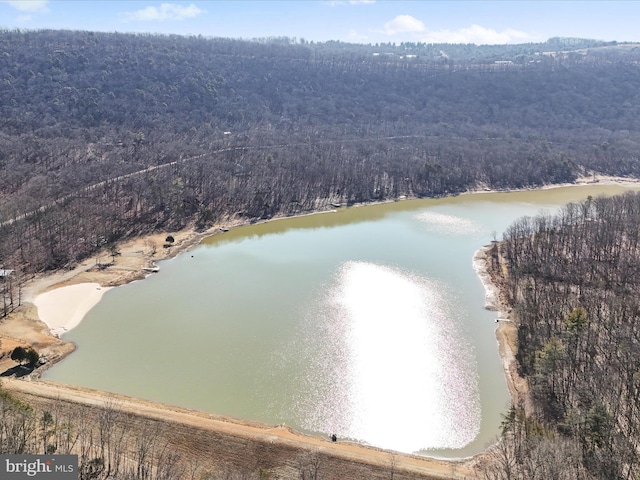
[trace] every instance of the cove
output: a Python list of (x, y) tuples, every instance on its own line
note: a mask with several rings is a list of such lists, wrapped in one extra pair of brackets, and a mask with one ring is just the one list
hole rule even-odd
[(340, 209), (335, 212), (280, 220), (235, 229), (209, 238), (188, 252), (160, 264), (160, 272), (141, 281), (110, 290), (75, 329), (64, 336), (78, 345), (77, 351), (43, 375), (48, 379), (251, 420), (287, 425), (309, 433), (338, 436), (389, 449), (441, 457), (465, 457), (482, 451), (495, 439), (509, 399), (494, 335), (496, 313), (484, 310), (484, 290), (472, 266), (472, 255), (521, 216), (554, 211), (567, 202), (601, 194), (621, 193), (630, 187), (594, 185), (505, 193), (484, 193), (437, 199), (409, 200), (378, 205)]

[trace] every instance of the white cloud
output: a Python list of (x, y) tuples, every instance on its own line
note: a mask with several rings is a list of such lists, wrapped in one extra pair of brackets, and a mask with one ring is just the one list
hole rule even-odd
[(385, 29), (381, 33), (388, 35), (395, 35), (399, 33), (407, 33), (422, 32), (426, 30), (425, 26), (423, 22), (409, 15), (400, 15), (385, 24)]
[(368, 39), (367, 35), (363, 35), (358, 33), (355, 29), (350, 29), (347, 35), (348, 40), (354, 42), (358, 43), (359, 42), (363, 42), (367, 40)]
[(506, 29), (499, 31), (474, 24), (469, 27), (462, 28), (455, 30), (444, 29), (438, 30), (429, 30), (421, 20), (409, 15), (399, 15), (384, 25), (384, 29), (375, 31), (388, 36), (402, 36), (406, 40), (407, 34), (412, 41), (418, 41), (428, 43), (471, 43), (480, 45), (518, 43), (545, 40), (538, 35), (512, 29)]
[(31, 21), (32, 19), (32, 15), (28, 15), (19, 15), (16, 19), (17, 22), (20, 23), (27, 23)]
[(182, 20), (196, 17), (207, 12), (192, 4), (187, 6), (178, 4), (162, 3), (159, 7), (151, 6), (132, 12), (128, 12), (124, 14), (125, 21), (154, 21), (177, 20)]
[(512, 29), (507, 29), (499, 32), (495, 30), (473, 24), (475, 25), (457, 30), (448, 30), (428, 31), (424, 34), (420, 36), (420, 41), (428, 43), (470, 43), (482, 45), (520, 43), (540, 40), (537, 36), (525, 32)]
[(48, 0), (2, 0), (2, 2), (8, 4), (14, 8), (20, 11), (39, 13), (45, 13), (49, 11), (47, 7)]

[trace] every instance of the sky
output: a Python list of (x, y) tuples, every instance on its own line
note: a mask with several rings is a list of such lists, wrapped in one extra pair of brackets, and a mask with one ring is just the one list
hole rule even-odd
[(604, 0), (569, 1), (539, 0), (532, 1), (516, 0), (487, 1), (439, 0), (215, 0), (205, 1), (191, 0), (144, 1), (132, 0), (0, 0), (0, 28), (18, 29), (58, 29), (191, 35), (249, 39), (282, 36), (319, 42), (333, 40), (356, 43), (391, 43), (411, 42), (497, 44), (539, 42), (552, 37), (576, 37), (612, 41), (640, 41), (640, 0)]

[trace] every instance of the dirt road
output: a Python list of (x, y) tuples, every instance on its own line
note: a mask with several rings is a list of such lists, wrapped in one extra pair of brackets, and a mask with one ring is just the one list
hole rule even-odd
[(300, 465), (313, 456), (318, 460), (321, 478), (348, 480), (377, 479), (455, 479), (474, 478), (470, 462), (456, 462), (436, 460), (413, 455), (395, 454), (391, 452), (342, 441), (332, 442), (328, 439), (301, 434), (286, 427), (243, 421), (143, 400), (44, 381), (25, 381), (9, 379), (3, 381), (3, 388), (20, 398), (43, 409), (51, 408), (53, 401), (86, 406), (98, 416), (97, 412), (109, 402), (125, 415), (132, 428), (136, 429), (143, 425), (159, 424), (168, 444), (183, 457), (195, 459), (203, 464), (210, 463), (212, 469), (223, 465), (243, 471), (268, 471), (272, 478), (288, 479), (299, 478)]

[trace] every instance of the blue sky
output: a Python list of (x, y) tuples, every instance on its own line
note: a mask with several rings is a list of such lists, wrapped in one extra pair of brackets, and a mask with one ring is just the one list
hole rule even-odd
[(130, 32), (169, 33), (246, 39), (274, 36), (285, 36), (317, 41), (337, 40), (357, 43), (399, 42), (409, 41), (491, 44), (537, 42), (555, 36), (592, 38), (610, 41), (640, 41), (640, 1), (624, 0), (557, 1), (547, 0), (527, 1), (515, 0), (511, 1), (351, 0), (295, 0), (281, 1), (259, 0), (215, 0), (209, 1), (185, 0), (149, 1), (126, 0), (0, 0), (0, 27), (28, 29), (63, 29)]

